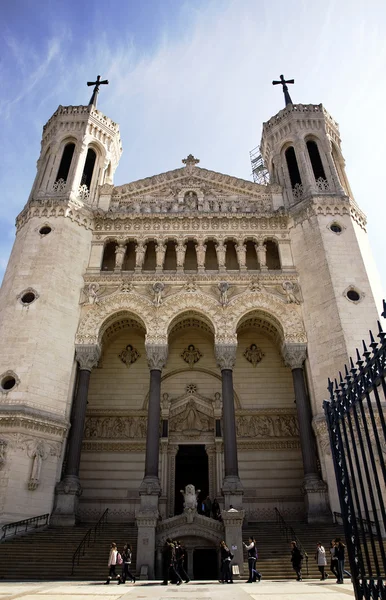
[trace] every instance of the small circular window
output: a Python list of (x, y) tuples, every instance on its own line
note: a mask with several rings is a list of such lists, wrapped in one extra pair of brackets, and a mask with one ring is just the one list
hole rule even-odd
[(338, 224), (336, 223), (334, 223), (330, 225), (330, 230), (335, 233), (338, 234), (342, 233), (342, 227)]
[(21, 298), (21, 302), (24, 304), (30, 304), (36, 299), (36, 295), (32, 292), (26, 292), (28, 293), (24, 293)]
[(348, 299), (354, 302), (356, 302), (360, 300), (360, 295), (356, 290), (350, 289), (352, 290), (347, 291), (346, 296), (347, 294)]
[(7, 392), (13, 389), (19, 382), (19, 380), (16, 374), (12, 371), (8, 371), (0, 375), (0, 391), (5, 392)]
[(52, 230), (50, 226), (46, 225), (42, 227), (41, 227), (39, 231), (39, 233), (43, 236), (48, 235)]

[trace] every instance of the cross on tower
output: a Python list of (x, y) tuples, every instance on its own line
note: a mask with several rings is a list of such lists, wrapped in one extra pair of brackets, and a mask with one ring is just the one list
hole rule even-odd
[(107, 80), (100, 81), (100, 75), (98, 75), (96, 81), (94, 82), (87, 82), (87, 86), (95, 86), (90, 100), (89, 102), (89, 106), (93, 104), (96, 109), (97, 102), (97, 98), (99, 91), (99, 89), (100, 85), (104, 84), (108, 84), (110, 82)]
[(283, 91), (285, 99), (285, 105), (293, 104), (291, 98), (289, 94), (287, 85), (285, 84), (294, 84), (294, 79), (289, 80), (285, 80), (284, 76), (280, 74), (280, 80), (278, 81), (276, 80), (272, 81), (272, 84), (275, 85), (281, 84), (283, 87)]

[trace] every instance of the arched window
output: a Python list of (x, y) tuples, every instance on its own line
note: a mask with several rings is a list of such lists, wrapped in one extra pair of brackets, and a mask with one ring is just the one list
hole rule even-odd
[(116, 255), (115, 254), (115, 250), (117, 246), (117, 242), (108, 242), (105, 247), (104, 250), (101, 269), (103, 271), (113, 271), (115, 266)]
[(256, 252), (255, 243), (251, 240), (247, 240), (246, 243), (246, 266), (248, 270), (256, 270), (259, 268), (258, 265), (257, 253)]
[(298, 166), (295, 151), (291, 145), (285, 152), (285, 154), (288, 170), (290, 177), (292, 188), (296, 188), (294, 187), (298, 184), (302, 185), (302, 183)]
[(265, 243), (266, 249), (266, 264), (269, 270), (280, 270), (281, 268), (280, 259), (279, 254), (278, 247), (275, 241), (271, 240), (267, 240)]
[(235, 242), (231, 240), (227, 240), (229, 241), (226, 241), (226, 258), (225, 262), (227, 271), (228, 270), (238, 270), (239, 268), (236, 250), (235, 246)]
[(124, 271), (134, 271), (135, 267), (136, 257), (136, 245), (134, 241), (129, 241), (126, 246), (126, 249), (122, 267), (123, 272)]
[(321, 159), (318, 147), (315, 141), (309, 140), (306, 144), (315, 179), (317, 181), (319, 178), (326, 179), (325, 173)]
[(155, 271), (156, 267), (156, 255), (155, 242), (153, 241), (149, 241), (146, 245), (146, 252), (143, 267), (143, 271)]
[(68, 143), (64, 148), (60, 164), (57, 175), (55, 181), (59, 181), (61, 179), (66, 182), (68, 177), (75, 148), (75, 143)]
[(86, 185), (90, 191), (91, 182), (94, 168), (96, 160), (96, 154), (93, 149), (89, 148), (87, 154), (83, 172), (80, 185)]
[(214, 240), (208, 240), (204, 243), (206, 244), (205, 265), (205, 270), (212, 271), (218, 271), (218, 262), (216, 249)]
[(189, 240), (186, 245), (186, 250), (184, 268), (185, 271), (197, 271), (197, 259), (195, 243), (193, 240)]
[(176, 247), (176, 242), (172, 240), (168, 240), (166, 244), (166, 249), (164, 263), (164, 271), (176, 271), (177, 265), (176, 252), (175, 245)]

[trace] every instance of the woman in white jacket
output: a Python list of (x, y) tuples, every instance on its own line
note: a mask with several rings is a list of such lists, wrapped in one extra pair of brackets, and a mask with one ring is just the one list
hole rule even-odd
[(320, 542), (318, 542), (316, 551), (315, 558), (317, 562), (318, 568), (321, 574), (321, 581), (323, 581), (328, 578), (328, 574), (325, 573), (325, 568), (327, 564), (326, 553), (324, 548)]
[(108, 564), (109, 570), (109, 574), (105, 584), (109, 584), (112, 578), (118, 579), (118, 584), (122, 583), (120, 575), (116, 573), (116, 565), (121, 564), (119, 561), (119, 554), (117, 549), (117, 545), (113, 542), (111, 544), (109, 557)]

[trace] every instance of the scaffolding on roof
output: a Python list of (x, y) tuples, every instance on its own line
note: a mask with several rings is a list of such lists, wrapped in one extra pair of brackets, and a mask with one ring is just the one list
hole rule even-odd
[(260, 148), (257, 147), (250, 151), (250, 158), (252, 170), (252, 175), (254, 182), (261, 185), (265, 185), (269, 184), (269, 174), (264, 164), (263, 158), (260, 152)]

